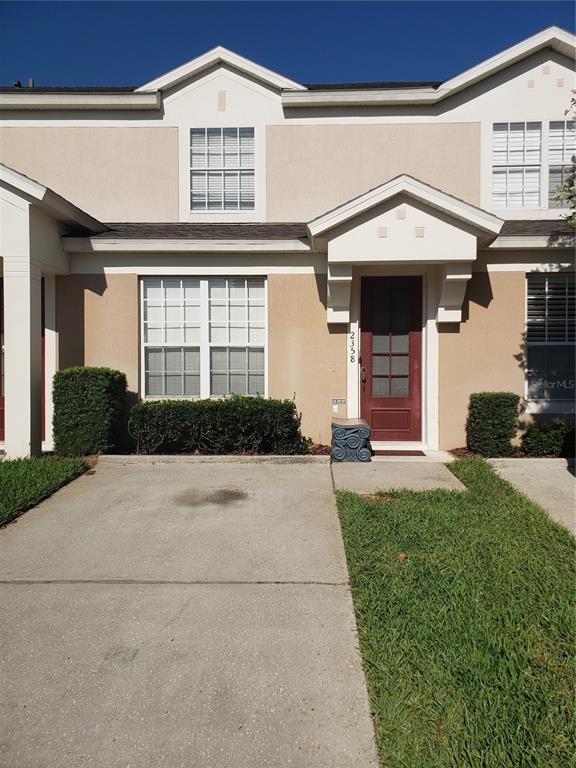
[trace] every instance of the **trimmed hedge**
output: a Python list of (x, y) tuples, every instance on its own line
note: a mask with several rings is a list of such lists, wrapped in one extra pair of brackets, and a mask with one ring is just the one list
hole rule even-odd
[(510, 456), (513, 450), (510, 440), (516, 435), (519, 400), (519, 396), (510, 392), (486, 392), (470, 394), (469, 411), (466, 427), (467, 435), (467, 447), (472, 451), (488, 457), (503, 457)]
[(529, 427), (526, 432), (522, 437), (522, 448), (527, 456), (535, 457), (542, 456), (550, 456), (555, 457), (564, 456), (570, 458), (574, 458), (575, 427), (563, 424), (558, 424), (547, 427), (543, 427), (536, 424)]
[(136, 441), (139, 453), (192, 454), (301, 454), (306, 452), (309, 441), (302, 437), (300, 429), (300, 419), (293, 401), (237, 396), (214, 400), (167, 400), (137, 403), (132, 409), (129, 421), (129, 432)]
[(107, 452), (121, 445), (123, 435), (126, 399), (126, 376), (122, 372), (106, 368), (75, 367), (58, 371), (54, 377), (54, 413), (53, 424), (55, 451), (60, 456), (84, 456)]

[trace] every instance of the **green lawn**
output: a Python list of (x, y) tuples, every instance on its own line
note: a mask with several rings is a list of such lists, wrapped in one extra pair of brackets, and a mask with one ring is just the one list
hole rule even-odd
[(467, 491), (394, 492), (375, 502), (347, 492), (337, 494), (363, 655), (382, 766), (389, 768), (561, 768), (574, 764), (574, 671), (575, 606), (573, 577), (575, 542), (569, 533), (550, 521), (544, 512), (495, 475), (483, 460), (455, 461), (450, 467), (467, 487)]
[(52, 494), (59, 488), (82, 473), (86, 468), (86, 463), (80, 459), (63, 459), (48, 457), (42, 458), (7, 460), (0, 461), (0, 525), (7, 523)]

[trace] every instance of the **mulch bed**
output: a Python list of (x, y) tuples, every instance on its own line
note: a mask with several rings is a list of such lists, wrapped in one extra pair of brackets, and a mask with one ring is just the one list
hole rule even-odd
[(307, 455), (330, 455), (331, 451), (331, 447), (327, 445), (312, 443), (308, 446)]

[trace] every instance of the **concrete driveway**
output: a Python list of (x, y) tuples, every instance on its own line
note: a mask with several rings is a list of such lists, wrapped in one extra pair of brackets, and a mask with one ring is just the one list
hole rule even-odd
[(141, 768), (300, 767), (361, 768), (377, 765), (367, 694), (357, 644), (355, 623), (329, 468), (326, 464), (181, 463), (125, 464), (100, 461), (93, 475), (84, 476), (0, 532), (0, 764), (5, 768)]

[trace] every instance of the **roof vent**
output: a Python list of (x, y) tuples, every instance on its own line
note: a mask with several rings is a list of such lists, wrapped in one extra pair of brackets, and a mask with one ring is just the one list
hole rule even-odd
[(12, 87), (17, 88), (21, 88), (22, 86), (21, 82), (20, 80), (16, 80), (12, 83)]
[(34, 83), (34, 79), (30, 77), (28, 78), (27, 87), (29, 88), (33, 88), (35, 84)]

